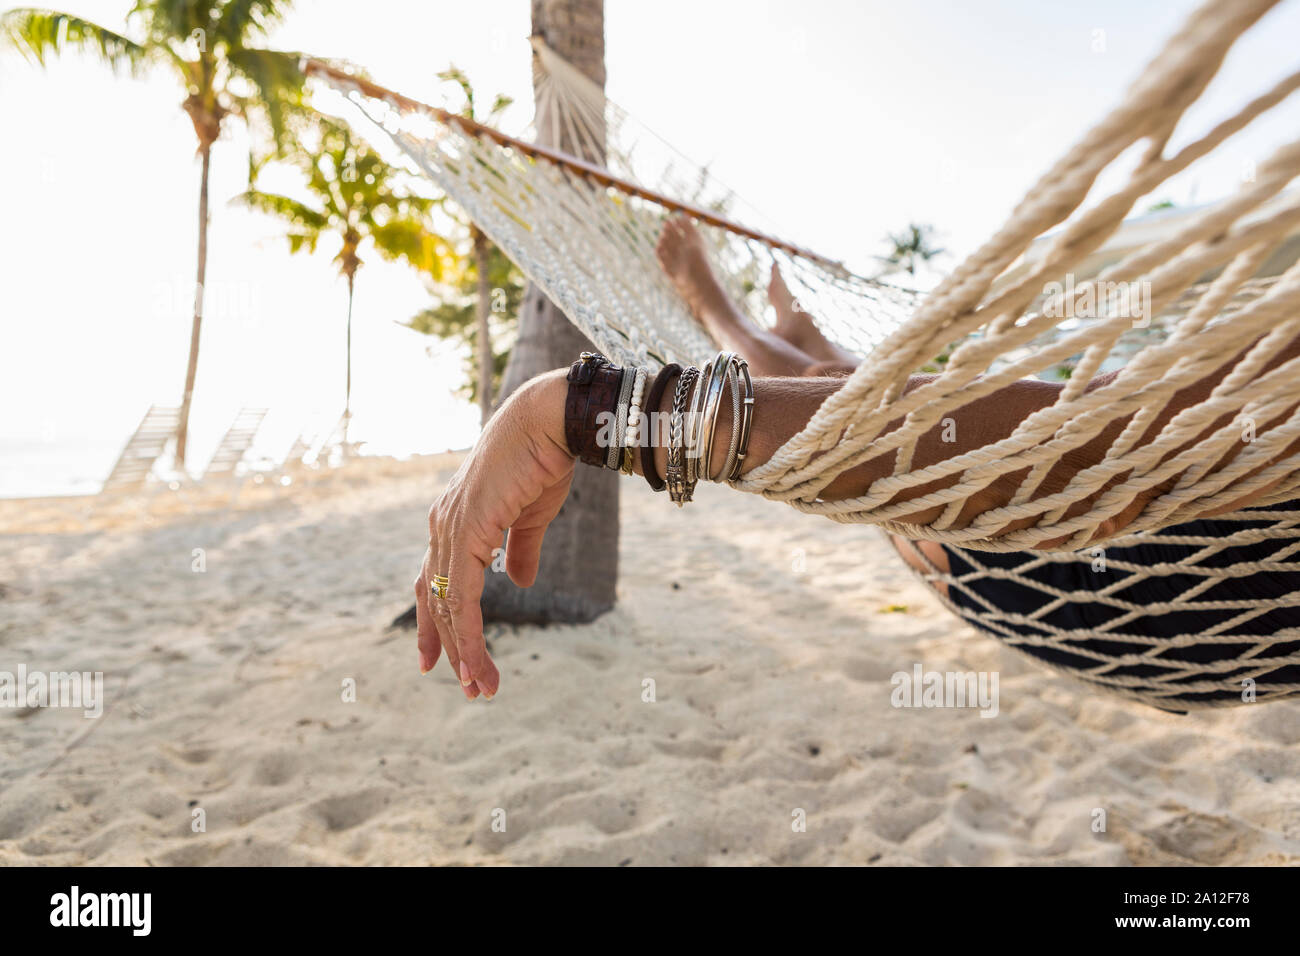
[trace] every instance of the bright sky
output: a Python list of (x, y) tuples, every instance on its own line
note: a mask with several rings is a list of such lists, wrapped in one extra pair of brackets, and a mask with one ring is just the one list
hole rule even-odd
[[(849, 262), (867, 262), (885, 232), (913, 220), (935, 223), (948, 249), (965, 255), (997, 226), (1038, 175), (1110, 107), (1193, 5), (1189, 0), (963, 3), (958, 0), (726, 2), (606, 0), (608, 95), (690, 157), (704, 163), (792, 239)], [(178, 401), (185, 366), (196, 237), (198, 171), (193, 133), (171, 76), (116, 77), (98, 63), (69, 58), (41, 70), (4, 51), (0, 61), (0, 180), (9, 184), (0, 207), (0, 445), (36, 442), (84, 452), (82, 468), (102, 475), (146, 406)], [(208, 297), (194, 412), (194, 467), (201, 465), (239, 405), (270, 406), (262, 450), (277, 455), (309, 419), (328, 424), (342, 411), (345, 287), (330, 261), (337, 247), (290, 257), (275, 222), (227, 204), (245, 185), (248, 137), (232, 122), (214, 151)], [(504, 125), (522, 129), (531, 107), (527, 0), (368, 0), (303, 2), (270, 43), (363, 63), (379, 82), (427, 101), (442, 102), (448, 92), (434, 77), (452, 61), (466, 70), (482, 95), (509, 92), (519, 103)], [(463, 373), (450, 347), (395, 326), (429, 302), (412, 273), (372, 257), (358, 277), (354, 333), (354, 435), (379, 452), (433, 451), (471, 443), (478, 413), (450, 395)], [(1291, 66), (1300, 27), (1300, 3), (1270, 14), (1232, 57), (1198, 122), (1203, 125), (1266, 88)], [(1152, 200), (1205, 201), (1234, 189), (1244, 162), (1259, 161), (1300, 126), (1300, 112), (1291, 108)], [(67, 0), (65, 8), (119, 29), (132, 0)]]

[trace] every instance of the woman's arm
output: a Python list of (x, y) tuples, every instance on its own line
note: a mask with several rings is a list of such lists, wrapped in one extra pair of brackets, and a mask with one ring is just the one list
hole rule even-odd
[[(957, 423), (948, 433), (938, 424), (920, 437), (910, 466), (915, 471), (1007, 438), (1030, 415), (1056, 402), (1063, 385), (1024, 378), (946, 414)], [(843, 385), (843, 377), (756, 379), (753, 432), (742, 475), (768, 461), (783, 444), (803, 430), (826, 398)], [(1045, 497), (1064, 489), (1076, 475), (1100, 463), (1133, 416), (1127, 416), (1110, 423), (1090, 441), (1063, 454), (1031, 498)], [(1138, 441), (1138, 446), (1151, 442), (1174, 416), (1201, 403), (1249, 351), (1245, 349), (1199, 380), (1173, 393)], [(862, 496), (874, 481), (892, 475), (896, 456), (891, 452), (840, 473), (819, 495), (827, 501)], [(1029, 468), (1003, 475), (966, 501), (953, 527), (963, 528), (982, 514), (1011, 503)], [(1123, 510), (1100, 526), (1096, 537), (1111, 537), (1134, 520), (1150, 501), (1171, 488), (1178, 478), (1172, 478), (1164, 484), (1139, 493)], [(901, 503), (956, 485), (961, 476), (953, 475), (901, 491), (890, 503)], [(724, 401), (715, 438), (714, 462), (724, 457), (730, 430), (730, 408)], [(1076, 502), (1066, 512), (1067, 517), (1087, 512), (1098, 498), (1128, 476), (1123, 471), (1094, 493)], [(1264, 486), (1206, 514), (1225, 514), (1253, 504), (1270, 491)], [(1164, 456), (1173, 457), (1231, 421), (1231, 416), (1224, 415)], [(946, 506), (940, 505), (901, 516), (899, 523), (926, 525), (938, 519)], [(1264, 365), (1261, 375), (1300, 355), (1300, 341), (1297, 337)], [(1210, 474), (1228, 465), (1245, 447), (1245, 441), (1233, 444), (1210, 469)], [(1118, 371), (1094, 377), (1084, 391), (1091, 392), (1113, 383)], [(903, 394), (937, 378), (931, 374), (911, 376)], [(1003, 526), (995, 535), (1032, 526), (1036, 519), (1029, 518)], [(663, 475), (667, 456), (666, 449), (657, 448), (656, 466)], [(1299, 441), (1275, 457), (1274, 461), (1300, 450)], [(1065, 536), (1042, 545), (1050, 548), (1069, 539)], [(903, 424), (900, 418), (887, 425), (886, 433)], [(1279, 416), (1279, 422), (1291, 416), (1294, 407)], [(671, 404), (671, 382), (663, 404)], [(1259, 422), (1259, 432), (1274, 423)]]
[[(566, 369), (537, 377), (515, 392), (490, 421), (471, 452), (429, 514), (430, 546), (416, 586), (421, 671), (430, 670), (444, 649), (469, 698), (496, 693), (500, 678), (484, 648), (479, 603), (485, 570), (508, 528), (505, 569), (516, 585), (529, 587), (536, 577), (544, 533), (567, 494), (575, 463), (565, 442), (563, 415), (567, 390)], [(955, 441), (945, 442), (938, 425), (920, 438), (912, 465), (918, 469), (1005, 438), (1030, 414), (1054, 402), (1062, 386), (1022, 379), (949, 413), (957, 422)], [(822, 403), (845, 380), (832, 378), (756, 378), (752, 435), (743, 473), (762, 465), (787, 441), (804, 428)], [(1128, 420), (1115, 421), (1092, 440), (1062, 456), (1034, 497), (1053, 494), (1081, 471), (1099, 463)], [(859, 496), (876, 480), (892, 473), (893, 455), (884, 455), (839, 474), (821, 494), (829, 500)], [(1237, 356), (1203, 379), (1175, 393), (1141, 439), (1149, 442), (1176, 413), (1205, 399), (1237, 360)], [(1001, 477), (965, 503), (958, 526), (1011, 501), (1028, 469)], [(1144, 492), (1101, 530), (1107, 536), (1125, 527), (1163, 487)], [(730, 409), (724, 401), (715, 435), (714, 463), (723, 461), (730, 432)], [(899, 492), (894, 501), (905, 501), (954, 484), (957, 475)], [(446, 600), (431, 600), (429, 584), (435, 574), (443, 574), (452, 582)], [(943, 511), (939, 506), (903, 517), (906, 523), (927, 524)], [(1070, 515), (1087, 510), (1105, 488), (1071, 507)], [(1297, 354), (1296, 341), (1267, 365), (1268, 369)], [(666, 472), (666, 448), (655, 449), (658, 473)], [(1242, 449), (1240, 444), (1226, 452), (1214, 468), (1221, 468)], [(1112, 381), (1114, 376), (1101, 376), (1089, 384), (1090, 391)], [(659, 412), (668, 413), (673, 390), (669, 385)], [(908, 382), (908, 391), (931, 379), (917, 375)], [(1261, 492), (1233, 503), (1231, 509), (1243, 507)], [(1000, 530), (1009, 531), (1033, 523), (1027, 520)], [(1211, 424), (1202, 435), (1222, 426), (1226, 419)]]

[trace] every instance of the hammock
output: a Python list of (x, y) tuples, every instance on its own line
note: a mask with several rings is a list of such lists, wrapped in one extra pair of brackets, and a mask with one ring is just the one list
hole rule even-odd
[[(1212, 0), (1194, 13), (1114, 109), (1035, 184), (1001, 229), (925, 297), (852, 273), (837, 262), (731, 219), (735, 199), (708, 176), (673, 155), (651, 168), (644, 158), (656, 144), (575, 69), (535, 39), (540, 111), (574, 151), (604, 157), (600, 167), (412, 101), (338, 67), (309, 60), (304, 69), (342, 91), (474, 220), (601, 350), (620, 361), (655, 366), (668, 361), (700, 363), (718, 348), (679, 301), (652, 254), (665, 216), (685, 210), (703, 226), (720, 276), (750, 315), (763, 318), (759, 279), (773, 261), (827, 338), (865, 358), (799, 434), (735, 485), (807, 511), (977, 551), (1022, 552), (1061, 538), (1042, 560), (1091, 561), (1091, 549), (1135, 544), (1264, 488), (1256, 508), (1300, 499), (1298, 456), (1282, 454), (1300, 435), (1300, 358), (1262, 370), (1300, 330), (1300, 263), (1264, 282), (1256, 276), (1272, 252), (1300, 228), (1300, 193), (1283, 192), (1300, 171), (1300, 140), (1280, 147), (1235, 194), (1191, 216), (1173, 235), (1141, 248), (1087, 282), (1055, 286), (1114, 233), (1137, 201), (1205, 156), (1300, 88), (1300, 70), (1287, 76), (1185, 146), (1168, 148), (1180, 120), (1205, 90), (1234, 44), (1277, 0)], [(1262, 638), (1247, 626), (1271, 610), (1300, 604), (1288, 595), (1251, 602), (1213, 629), (1153, 640), (1124, 627), (1150, 608), (1131, 608), (1099, 625), (1060, 627), (1035, 612), (1039, 636), (1012, 633), (1000, 609), (988, 607), (978, 622), (1018, 646), (1077, 647), (1082, 639), (1116, 637), (1113, 652), (1065, 671), (1119, 694), (1163, 706), (1211, 706), (1239, 701), (1244, 682), (1300, 665), (1300, 627), (1284, 627)], [(1030, 416), (1002, 440), (923, 468), (912, 466), (918, 440), (953, 411), (1016, 380), (1048, 373), (1070, 359), (1074, 368), (1055, 402)], [(1244, 529), (1232, 542), (1282, 541), (1265, 568), (1300, 572), (1300, 514), (1268, 510), (1230, 514)], [(1080, 471), (1062, 491), (1039, 493), (1051, 466), (1115, 422), (1133, 416), (1098, 464)], [(1168, 605), (1196, 611), (1196, 597), (1214, 582), (1259, 569), (1259, 561), (1229, 567), (1214, 559), (1226, 542), (1210, 540), (1176, 570), (1205, 578)], [(1235, 367), (1204, 401), (1177, 414), (1147, 443), (1138, 441), (1177, 390), (1202, 378), (1245, 347)], [(829, 502), (818, 495), (841, 471), (883, 456), (894, 456), (892, 471), (855, 498)], [(1028, 471), (1011, 501), (957, 528), (962, 503), (1004, 475)], [(1112, 301), (1080, 320), (1104, 290), (1135, 283), (1149, 300), (1141, 321)], [(1180, 651), (1201, 643), (1243, 646), (1236, 661), (1200, 665)], [(1104, 527), (1140, 493), (1165, 486), (1117, 536)], [(1052, 597), (1119, 607), (1124, 601), (1105, 589)], [(950, 476), (954, 485), (894, 505), (898, 493)], [(908, 376), (940, 358), (936, 379), (903, 395)], [(1227, 466), (1211, 473), (1213, 463), (1251, 428), (1254, 437)], [(941, 517), (926, 525), (907, 524), (901, 516), (943, 505)], [(978, 563), (972, 576), (945, 578), (957, 590), (981, 575), (1012, 576)], [(1274, 682), (1258, 698), (1293, 696), (1300, 682)], [(1087, 382), (1123, 361), (1115, 381), (1089, 392)], [(1179, 448), (1225, 415), (1229, 422), (1186, 449)], [(1121, 172), (1119, 185), (1103, 191), (1097, 181), (1107, 170)], [(1084, 513), (1067, 512), (1114, 480)], [(1172, 574), (1158, 566), (1132, 569), (1137, 578)]]

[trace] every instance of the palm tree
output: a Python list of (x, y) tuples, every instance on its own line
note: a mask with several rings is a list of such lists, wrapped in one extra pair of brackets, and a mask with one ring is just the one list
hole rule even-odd
[[(249, 189), (233, 200), (288, 222), (286, 236), (291, 254), (302, 251), (314, 252), (323, 237), (337, 235), (342, 245), (334, 259), (347, 283), (346, 379), (342, 437), (346, 449), (350, 418), (352, 321), (356, 273), (363, 263), (360, 252), (366, 241), (383, 257), (406, 262), (436, 281), (457, 267), (450, 244), (434, 232), (429, 214), (437, 201), (410, 192), (405, 173), (387, 163), (343, 123), (306, 113), (294, 124), (293, 135), (274, 152), (252, 160)], [(310, 202), (257, 189), (257, 180), (267, 161), (281, 158), (301, 171)]]
[[(574, 476), (568, 498), (547, 530), (539, 575), (532, 589), (516, 588), (505, 574), (486, 574), (482, 609), (489, 620), (547, 623), (589, 621), (614, 607), (618, 566), (618, 476), (610, 470), (580, 467)], [(498, 402), (534, 375), (570, 364), (582, 350), (595, 347), (536, 286), (529, 286), (520, 315), (518, 338), (510, 354)], [(601, 87), (605, 79), (604, 57), (603, 0), (531, 0), (532, 32)], [(561, 125), (548, 122), (546, 111), (552, 107), (535, 87), (535, 105), (542, 114), (538, 120), (539, 142), (601, 164), (605, 156), (592, 154), (563, 134), (558, 142), (550, 141), (550, 130)]]
[(917, 269), (937, 257), (945, 254), (945, 250), (931, 245), (936, 230), (930, 225), (910, 223), (902, 232), (888, 234), (887, 241), (893, 246), (888, 256), (878, 257), (884, 265), (880, 275), (902, 272), (915, 276)]
[[(489, 321), (492, 305), (491, 264), (493, 249), (490, 239), (470, 220), (468, 225), (477, 281), (476, 336), (478, 382), (476, 390), (481, 412), (481, 423), (485, 425), (491, 413), (495, 364)], [(459, 113), (471, 120), (480, 120), (475, 114), (475, 100), (473, 87), (467, 75), (453, 64), (437, 76), (441, 80), (458, 84), (464, 96), (464, 106)], [(498, 93), (482, 122), (492, 125), (513, 101), (511, 97)]]
[[(489, 242), (487, 252), (487, 270), (483, 270), (482, 257), (475, 256), (468, 268), (460, 270), (454, 281), (440, 281), (432, 291), (436, 301), (403, 324), (415, 331), (442, 339), (460, 342), (468, 347), (466, 383), (460, 394), (491, 412), (491, 398), (499, 386), (516, 332), (526, 284), (522, 271), (497, 247)], [(489, 291), (490, 313), (494, 318), (494, 339), (487, 343), (487, 364), (484, 359), (483, 308), (485, 285)]]
[(299, 101), (303, 85), (297, 54), (266, 49), (255, 44), (281, 19), (293, 0), (139, 0), (126, 17), (132, 37), (67, 13), (33, 8), (17, 8), (0, 16), (0, 36), (37, 64), (44, 65), (48, 56), (75, 50), (89, 52), (114, 68), (138, 75), (152, 67), (170, 67), (187, 93), (181, 105), (191, 119), (198, 141), (197, 153), (201, 161), (198, 244), (194, 306), (187, 368), (176, 439), (176, 462), (183, 469), (187, 450), (188, 422), (197, 369), (206, 275), (210, 154), (228, 116), (246, 121), (261, 113), (279, 138), (285, 109)]

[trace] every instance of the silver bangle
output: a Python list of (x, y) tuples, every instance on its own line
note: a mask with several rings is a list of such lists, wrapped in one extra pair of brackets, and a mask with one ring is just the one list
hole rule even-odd
[(616, 471), (620, 468), (626, 423), (627, 407), (635, 378), (635, 369), (625, 368), (621, 377), (619, 399), (615, 411), (615, 420), (612, 439), (607, 453), (606, 467)]
[(732, 482), (739, 478), (748, 450), (752, 427), (755, 393), (747, 362), (740, 358), (737, 368), (738, 373), (744, 380), (745, 393), (741, 404), (742, 410), (739, 428), (733, 422), (733, 428), (738, 439), (734, 456), (734, 462), (725, 479)]
[(708, 480), (713, 481), (712, 452), (721, 400), (726, 387), (728, 376), (735, 353), (721, 350), (711, 364), (709, 371), (709, 388), (704, 404), (702, 428), (704, 444), (701, 450), (701, 459), (703, 466), (703, 476)]
[(728, 366), (728, 379), (730, 387), (732, 406), (731, 432), (726, 456), (717, 481), (728, 481), (735, 467), (736, 456), (738, 449), (741, 426), (740, 367), (746, 363), (734, 354)]
[(711, 365), (696, 369), (696, 382), (688, 408), (688, 416), (684, 424), (683, 453), (686, 479), (693, 489), (700, 476), (700, 432), (703, 424), (702, 405), (708, 390)]

